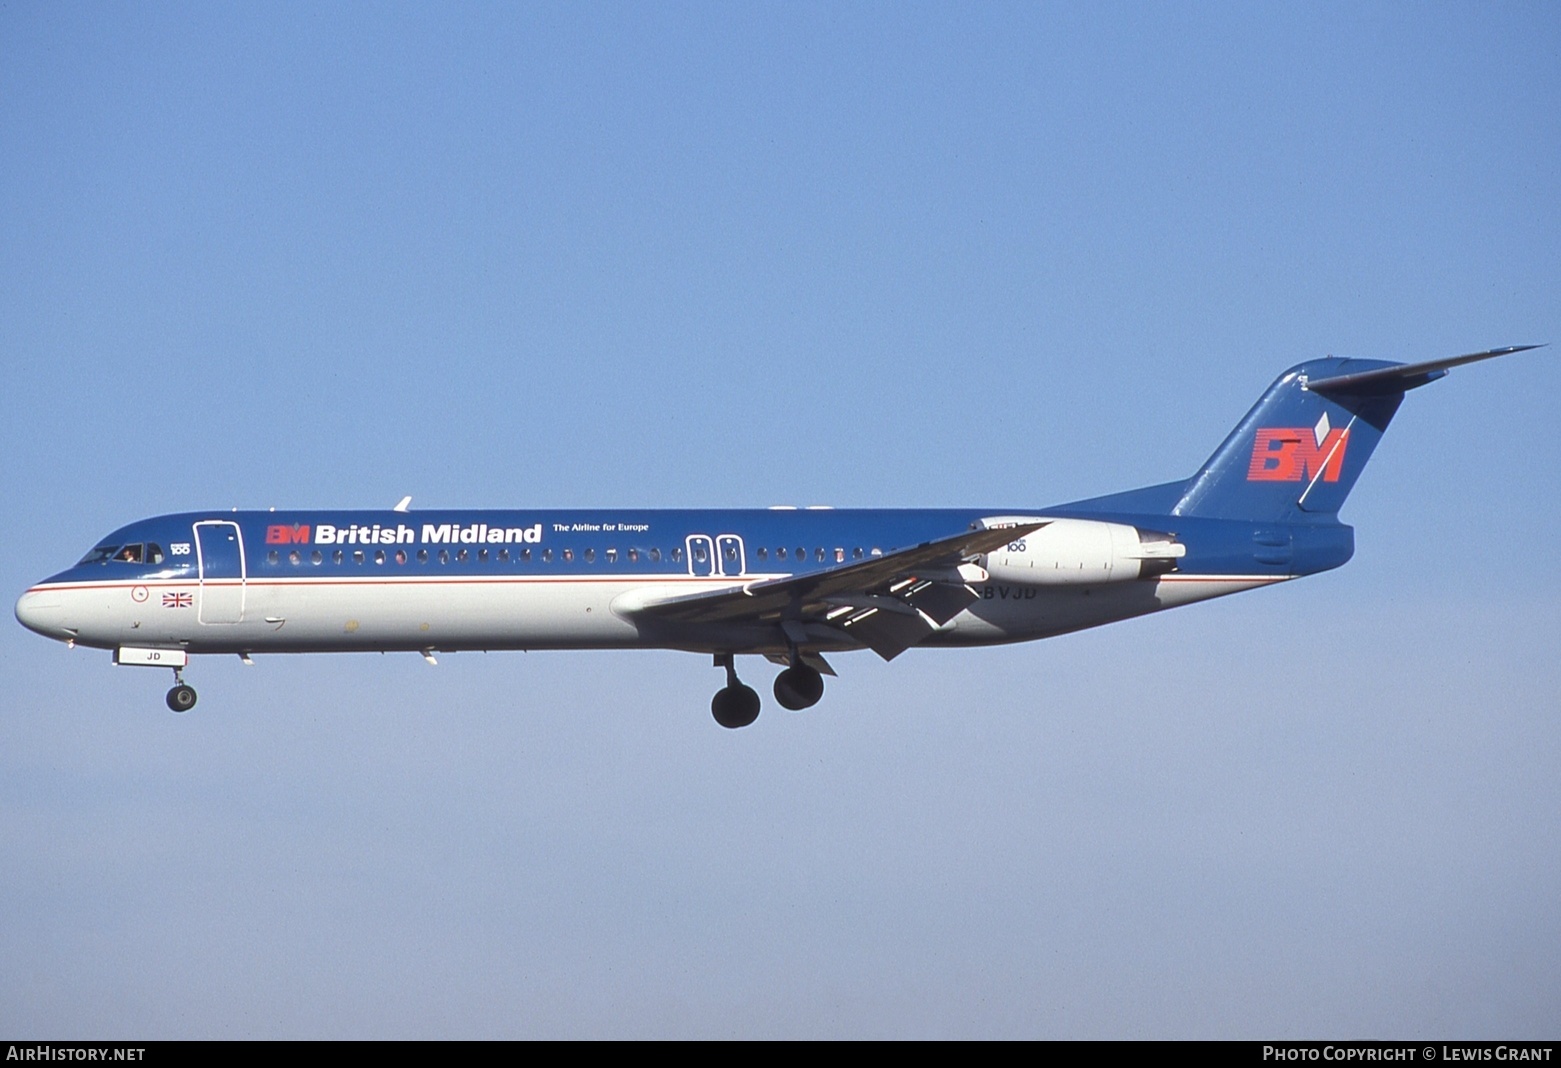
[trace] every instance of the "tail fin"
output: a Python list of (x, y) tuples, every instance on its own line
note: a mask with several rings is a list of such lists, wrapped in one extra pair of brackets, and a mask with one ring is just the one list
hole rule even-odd
[(1399, 364), (1369, 360), (1329, 358), (1300, 363), (1280, 376), (1186, 486), (1171, 514), (1214, 518), (1283, 521), (1336, 516), (1407, 392), (1444, 376), (1449, 368), (1538, 346), (1518, 346), (1416, 364)]

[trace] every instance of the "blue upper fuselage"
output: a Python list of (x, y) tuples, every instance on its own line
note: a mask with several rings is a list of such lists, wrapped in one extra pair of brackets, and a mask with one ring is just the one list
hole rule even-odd
[(499, 510), (194, 512), (157, 517), (129, 524), (100, 539), (80, 563), (44, 581), (54, 583), (184, 579), (198, 576), (197, 524), (236, 524), (241, 533), (242, 572), (252, 580), (300, 575), (454, 573), (482, 575), (533, 571), (561, 576), (770, 575), (794, 575), (823, 570), (957, 534), (997, 515), (1109, 520), (1172, 535), (1187, 547), (1178, 569), (1186, 574), (1303, 575), (1342, 565), (1353, 552), (1353, 531), (1331, 519), (1283, 524), (1173, 516), (1160, 511), (1160, 497), (1173, 499), (1179, 483), (1048, 509), (766, 509), (762, 510), (554, 509)]

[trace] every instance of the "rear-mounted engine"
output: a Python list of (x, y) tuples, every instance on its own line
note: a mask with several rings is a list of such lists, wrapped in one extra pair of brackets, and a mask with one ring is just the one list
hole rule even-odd
[(1045, 523), (1041, 528), (1009, 544), (1006, 548), (989, 553), (981, 563), (994, 581), (1028, 585), (1078, 585), (1129, 581), (1156, 577), (1175, 570), (1186, 549), (1172, 534), (1140, 529), (1129, 525), (1093, 520), (1004, 516), (984, 519), (981, 524), (988, 529), (1020, 524)]

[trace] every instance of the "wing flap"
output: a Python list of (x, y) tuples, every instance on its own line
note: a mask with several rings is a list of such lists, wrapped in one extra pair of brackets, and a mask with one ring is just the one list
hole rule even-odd
[(979, 595), (967, 585), (955, 585), (938, 582), (928, 582), (907, 592), (906, 598), (917, 610), (930, 618), (939, 625), (947, 623), (972, 603), (979, 599)]
[(935, 625), (918, 613), (907, 615), (885, 612), (874, 609), (846, 623), (843, 630), (855, 640), (861, 642), (886, 661), (891, 660), (907, 649), (923, 640), (936, 629)]

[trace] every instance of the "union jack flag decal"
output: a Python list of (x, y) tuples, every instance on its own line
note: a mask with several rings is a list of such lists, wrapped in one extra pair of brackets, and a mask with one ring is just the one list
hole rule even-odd
[(184, 592), (174, 592), (162, 594), (162, 604), (164, 608), (192, 608), (193, 598), (192, 594)]

